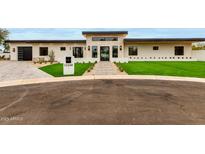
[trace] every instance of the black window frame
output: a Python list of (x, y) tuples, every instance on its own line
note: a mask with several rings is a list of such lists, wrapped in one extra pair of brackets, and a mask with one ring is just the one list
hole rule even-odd
[(48, 47), (39, 47), (39, 56), (48, 56)]
[(184, 46), (175, 46), (175, 56), (184, 56)]
[(92, 58), (97, 58), (98, 54), (98, 46), (92, 46)]
[[(76, 58), (83, 58), (83, 47), (73, 47), (73, 56)], [(82, 53), (77, 53), (80, 52)], [(80, 49), (82, 50), (79, 50)]]
[(72, 59), (71, 57), (66, 57), (66, 63), (71, 63)]
[(92, 41), (118, 41), (118, 37), (92, 37)]
[[(112, 46), (112, 57), (114, 58), (118, 58), (118, 54), (119, 48), (118, 46)], [(117, 49), (117, 51), (114, 50)], [(117, 53), (114, 53), (115, 52)]]
[[(138, 47), (136, 46), (129, 46), (128, 48), (128, 52), (129, 56), (137, 56), (138, 54)], [(134, 50), (135, 48), (135, 52)]]
[(60, 47), (61, 52), (62, 51), (66, 51), (66, 47)]
[(153, 50), (155, 51), (159, 50), (159, 46), (153, 46)]

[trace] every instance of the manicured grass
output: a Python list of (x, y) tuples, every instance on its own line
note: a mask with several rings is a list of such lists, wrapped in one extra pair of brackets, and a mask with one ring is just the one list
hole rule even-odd
[(161, 61), (157, 62), (137, 62), (121, 63), (117, 63), (117, 66), (121, 68), (130, 75), (158, 75), (171, 76), (196, 77), (205, 78), (205, 62), (173, 62), (164, 62)]
[[(51, 65), (46, 66), (39, 68), (39, 69), (55, 77), (60, 77), (64, 76), (63, 73), (63, 64), (53, 64)], [(91, 63), (75, 63), (75, 69), (74, 76), (79, 76), (84, 75), (82, 74), (92, 66), (95, 64)]]

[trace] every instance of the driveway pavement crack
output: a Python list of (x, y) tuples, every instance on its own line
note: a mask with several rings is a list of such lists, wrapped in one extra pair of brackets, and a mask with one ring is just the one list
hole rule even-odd
[(0, 112), (1, 112), (13, 106), (23, 100), (24, 98), (28, 93), (28, 89), (26, 88), (24, 88), (25, 90), (20, 97), (16, 100), (7, 105), (2, 108), (0, 108)]

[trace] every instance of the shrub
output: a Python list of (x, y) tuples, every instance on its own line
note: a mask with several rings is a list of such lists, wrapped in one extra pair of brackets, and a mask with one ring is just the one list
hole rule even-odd
[(119, 65), (118, 67), (120, 72), (123, 72), (124, 71)]
[(39, 63), (41, 64), (45, 61), (44, 58), (39, 58)]
[(4, 59), (4, 55), (2, 56), (0, 56), (0, 60), (3, 60)]
[(51, 64), (55, 61), (55, 55), (53, 49), (49, 54), (49, 60)]

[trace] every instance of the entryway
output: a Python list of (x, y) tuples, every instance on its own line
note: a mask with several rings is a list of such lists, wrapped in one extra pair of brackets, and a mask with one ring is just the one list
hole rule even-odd
[(32, 47), (18, 47), (18, 61), (31, 61), (32, 59)]
[(110, 57), (109, 59), (109, 46), (101, 46), (100, 49), (100, 61), (109, 61)]

